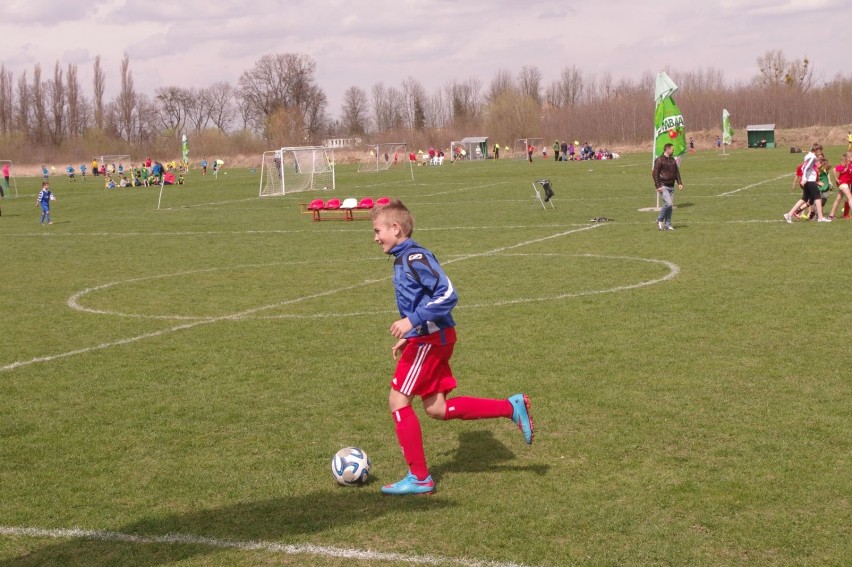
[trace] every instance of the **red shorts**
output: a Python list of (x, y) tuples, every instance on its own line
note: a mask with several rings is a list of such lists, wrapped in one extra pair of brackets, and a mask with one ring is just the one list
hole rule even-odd
[(439, 393), (447, 393), (456, 388), (457, 382), (448, 363), (453, 353), (455, 341), (455, 330), (451, 328), (444, 331), (443, 344), (439, 332), (422, 339), (409, 340), (403, 350), (391, 383), (391, 388), (407, 396), (419, 396), (423, 398)]

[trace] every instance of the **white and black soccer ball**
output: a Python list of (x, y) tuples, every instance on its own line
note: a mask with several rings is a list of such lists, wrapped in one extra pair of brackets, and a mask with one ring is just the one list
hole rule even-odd
[(368, 480), (371, 469), (371, 462), (368, 456), (362, 449), (355, 447), (347, 447), (338, 451), (334, 456), (331, 463), (332, 474), (336, 482), (343, 486), (356, 486), (365, 484)]

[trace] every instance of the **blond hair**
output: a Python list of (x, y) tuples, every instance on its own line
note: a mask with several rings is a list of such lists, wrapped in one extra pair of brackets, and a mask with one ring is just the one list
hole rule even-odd
[(402, 232), (405, 237), (410, 237), (414, 229), (414, 219), (408, 208), (399, 199), (393, 199), (388, 204), (374, 208), (371, 215), (373, 221), (381, 219), (390, 224), (398, 224)]

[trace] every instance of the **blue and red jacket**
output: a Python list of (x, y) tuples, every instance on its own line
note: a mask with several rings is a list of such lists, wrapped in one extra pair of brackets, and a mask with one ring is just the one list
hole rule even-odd
[(409, 238), (391, 249), (389, 253), (395, 257), (393, 281), (397, 304), (401, 316), (408, 317), (414, 327), (404, 338), (417, 338), (439, 332), (443, 338), (445, 330), (454, 328), (455, 323), (450, 313), (459, 299), (451, 282), (432, 253)]

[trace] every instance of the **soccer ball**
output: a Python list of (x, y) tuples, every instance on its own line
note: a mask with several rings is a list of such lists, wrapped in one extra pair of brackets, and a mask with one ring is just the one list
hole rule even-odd
[(343, 486), (355, 486), (365, 484), (368, 479), (371, 468), (371, 462), (368, 456), (362, 449), (355, 447), (347, 447), (338, 451), (334, 456), (331, 463), (332, 474), (336, 482)]

